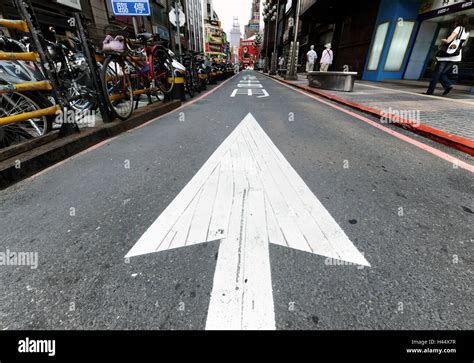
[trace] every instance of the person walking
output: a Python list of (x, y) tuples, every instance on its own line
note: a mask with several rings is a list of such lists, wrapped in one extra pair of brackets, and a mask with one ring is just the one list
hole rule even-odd
[(285, 58), (282, 54), (282, 56), (280, 56), (278, 63), (279, 67), (278, 72), (279, 75), (282, 76), (283, 70), (285, 66)]
[(316, 52), (314, 50), (314, 45), (311, 45), (310, 50), (307, 54), (306, 72), (308, 73), (314, 70), (314, 64), (318, 57)]
[(461, 62), (462, 58), (462, 48), (464, 44), (469, 38), (470, 27), (469, 18), (467, 15), (461, 15), (456, 18), (453, 32), (451, 34), (447, 39), (442, 39), (442, 44), (437, 55), (437, 62), (428, 90), (423, 94), (433, 95), (438, 82), (440, 82), (444, 88), (443, 97), (452, 91), (453, 87), (448, 75), (455, 63)]
[(320, 64), (320, 71), (323, 72), (327, 72), (329, 67), (333, 62), (334, 55), (332, 50), (331, 49), (332, 46), (330, 42), (325, 45), (325, 50), (322, 52)]

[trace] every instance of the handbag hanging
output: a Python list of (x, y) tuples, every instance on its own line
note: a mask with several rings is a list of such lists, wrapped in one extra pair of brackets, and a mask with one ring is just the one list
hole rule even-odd
[(444, 58), (445, 57), (455, 57), (459, 55), (463, 46), (464, 40), (461, 39), (464, 32), (464, 28), (462, 26), (461, 29), (459, 33), (456, 38), (451, 43), (447, 44), (442, 44), (439, 49), (436, 55), (438, 57)]

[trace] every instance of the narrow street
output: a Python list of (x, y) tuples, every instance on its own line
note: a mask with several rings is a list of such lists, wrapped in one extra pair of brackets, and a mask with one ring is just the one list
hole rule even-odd
[(473, 209), (473, 158), (408, 132), (323, 99), (288, 87), (255, 71), (243, 71), (213, 91), (156, 120), (107, 141), (0, 192), (0, 244), (5, 251), (38, 251), (37, 268), (14, 267), (0, 269), (0, 329), (210, 329), (247, 328), (324, 330), (329, 329), (473, 329), (472, 280)]

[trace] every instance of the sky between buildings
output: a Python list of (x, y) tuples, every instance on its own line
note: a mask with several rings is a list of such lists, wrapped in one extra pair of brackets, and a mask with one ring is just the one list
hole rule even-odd
[[(251, 14), (251, 10), (252, 0), (213, 0), (213, 5), (216, 12), (222, 22), (222, 27), (225, 32), (229, 35), (232, 28), (233, 22), (233, 17), (238, 15), (241, 29), (242, 37), (244, 33), (244, 26), (249, 22)], [(263, 28), (263, 22), (261, 22), (261, 28)]]

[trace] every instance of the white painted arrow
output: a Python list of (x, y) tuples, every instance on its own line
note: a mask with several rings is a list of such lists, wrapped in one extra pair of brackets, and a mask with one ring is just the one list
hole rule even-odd
[(370, 265), (262, 129), (252, 115), (248, 115), (219, 147), (198, 172), (127, 254), (126, 258), (212, 241), (221, 240), (206, 325), (206, 329), (263, 329), (270, 330), (275, 329), (275, 321), (269, 252), (269, 243), (275, 244), (364, 266)]

